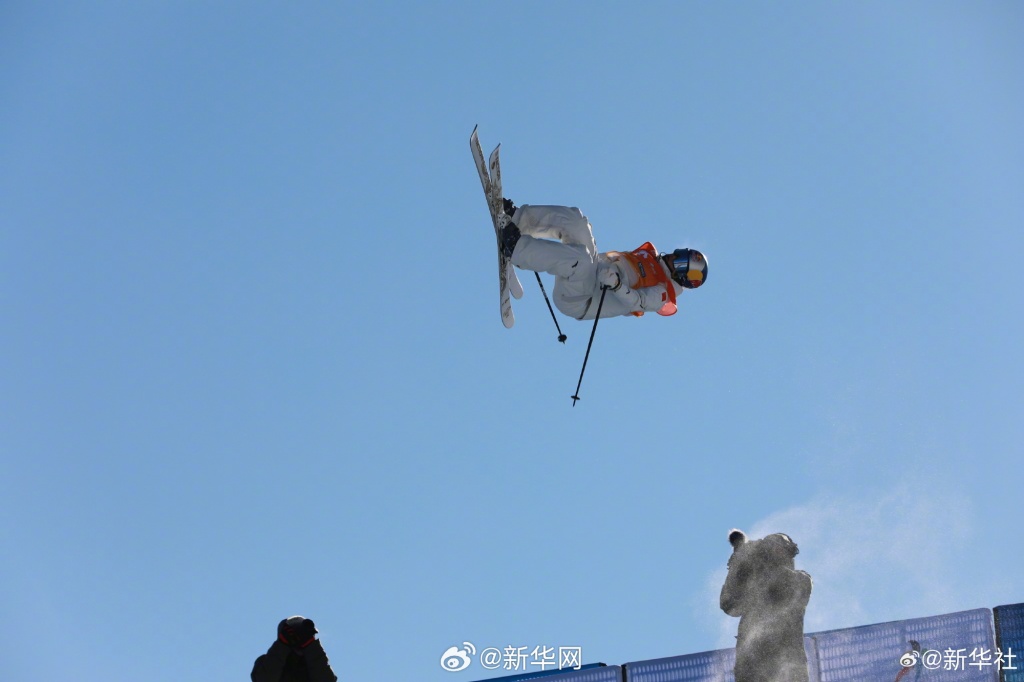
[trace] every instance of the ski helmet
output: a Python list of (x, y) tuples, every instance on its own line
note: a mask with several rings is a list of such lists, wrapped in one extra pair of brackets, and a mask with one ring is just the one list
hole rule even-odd
[(699, 250), (686, 248), (676, 250), (670, 254), (672, 275), (673, 280), (685, 288), (694, 289), (700, 287), (706, 281), (708, 270), (706, 257)]

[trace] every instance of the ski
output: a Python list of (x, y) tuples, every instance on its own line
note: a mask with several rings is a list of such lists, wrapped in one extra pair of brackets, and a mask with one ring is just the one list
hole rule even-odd
[[(512, 218), (504, 213), (503, 196), (499, 158), (500, 143), (492, 153), (489, 163), (489, 174), (492, 199), (500, 211), (498, 225), (503, 228)], [(506, 274), (509, 290), (513, 298), (521, 299), (523, 295), (523, 289), (510, 260), (506, 258)]]
[(474, 127), (470, 140), (471, 149), (491, 216), (496, 238), (498, 257), (499, 293), (500, 311), (503, 323), (506, 328), (512, 328), (515, 322), (510, 297), (520, 298), (524, 293), (510, 261), (502, 252), (500, 240), (501, 228), (511, 219), (503, 213), (502, 201), (499, 154), (500, 145), (492, 152), (489, 161), (485, 161), (482, 149), (478, 138), (477, 127)]

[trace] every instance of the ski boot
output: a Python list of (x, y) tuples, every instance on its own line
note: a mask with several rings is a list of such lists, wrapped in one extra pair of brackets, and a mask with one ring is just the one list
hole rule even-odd
[(503, 206), (503, 212), (511, 218), (513, 217), (517, 209), (513, 201), (507, 198), (502, 198)]
[(503, 255), (507, 258), (511, 258), (512, 254), (521, 235), (520, 231), (511, 218), (515, 213), (516, 207), (512, 201), (503, 197), (503, 212), (508, 217), (508, 221), (501, 229), (500, 243)]

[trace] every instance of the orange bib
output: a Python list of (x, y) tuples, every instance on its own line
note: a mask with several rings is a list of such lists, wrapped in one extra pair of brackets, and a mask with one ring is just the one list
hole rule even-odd
[[(629, 263), (638, 274), (638, 280), (634, 287), (638, 289), (661, 285), (665, 290), (662, 294), (663, 307), (657, 311), (659, 315), (666, 316), (672, 315), (677, 311), (676, 294), (672, 281), (662, 265), (658, 252), (650, 242), (646, 242), (633, 252), (615, 252)], [(631, 313), (638, 317), (643, 315), (643, 311), (639, 311)]]

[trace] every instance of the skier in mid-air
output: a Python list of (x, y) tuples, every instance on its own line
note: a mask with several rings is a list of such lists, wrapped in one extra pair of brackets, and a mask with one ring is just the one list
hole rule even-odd
[[(512, 220), (501, 229), (500, 246), (505, 257), (521, 269), (546, 272), (556, 277), (553, 295), (556, 307), (564, 314), (579, 320), (595, 319), (599, 309), (601, 318), (625, 315), (642, 316), (646, 311), (668, 316), (677, 312), (677, 297), (686, 289), (695, 289), (703, 285), (707, 277), (707, 260), (699, 250), (685, 248), (661, 255), (649, 241), (632, 252), (614, 252), (598, 253), (589, 221), (577, 207), (523, 205), (517, 208), (507, 197), (503, 202), (503, 210)], [(605, 291), (610, 294), (601, 300)]]

